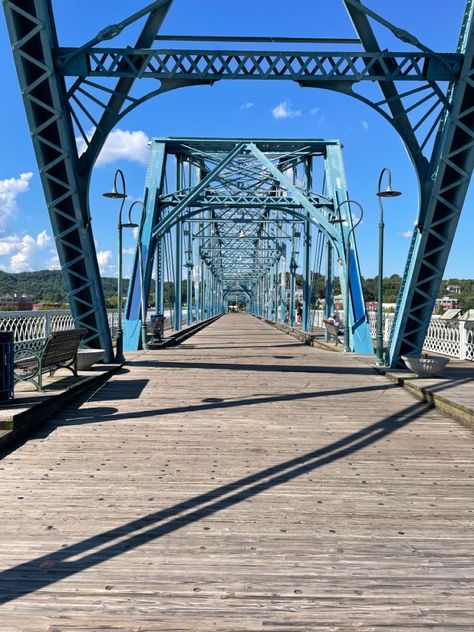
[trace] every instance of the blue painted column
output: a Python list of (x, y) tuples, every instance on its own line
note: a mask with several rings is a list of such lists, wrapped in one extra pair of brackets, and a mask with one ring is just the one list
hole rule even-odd
[(311, 223), (308, 221), (304, 221), (304, 251), (303, 274), (303, 295), (302, 330), (309, 333), (311, 326), (310, 312), (311, 290)]
[(164, 265), (163, 238), (159, 237), (157, 241), (157, 246), (155, 252), (155, 314), (164, 314)]
[(191, 224), (188, 223), (188, 238), (187, 259), (186, 263), (187, 273), (187, 285), (186, 290), (187, 314), (186, 321), (188, 326), (192, 324), (193, 320), (193, 303), (192, 299), (193, 293), (193, 268), (192, 245), (192, 241)]
[(297, 263), (293, 254), (292, 256), (290, 266), (290, 286), (289, 309), (289, 324), (291, 327), (295, 327), (295, 301), (296, 279)]
[[(347, 254), (346, 243), (353, 226), (346, 181), (344, 166), (342, 156), (342, 148), (340, 144), (336, 144), (327, 147), (327, 154), (325, 162), (326, 185), (328, 192), (328, 197), (332, 198), (335, 210), (343, 221), (339, 226), (340, 234), (340, 251), (338, 255), (342, 261), (341, 289), (344, 295), (349, 289), (349, 314), (345, 316), (345, 321), (350, 324), (349, 337), (349, 346), (352, 351), (362, 354), (373, 355), (373, 349), (369, 325), (366, 313), (360, 270), (354, 233), (352, 236), (352, 248), (349, 248), (349, 261), (346, 261)], [(350, 289), (346, 287), (349, 278)]]
[(205, 320), (205, 263), (200, 259), (199, 269), (200, 267), (200, 289), (199, 287), (200, 295), (200, 320)]
[(182, 299), (181, 295), (182, 285), (182, 222), (178, 221), (175, 226), (175, 280), (174, 278), (175, 294), (174, 311), (175, 321), (174, 326), (176, 331), (182, 330)]
[[(163, 189), (166, 158), (165, 144), (161, 142), (153, 142), (145, 182), (143, 217), (141, 223), (141, 250), (137, 248), (132, 269), (124, 316), (124, 351), (138, 350), (141, 346), (142, 314), (142, 287), (143, 289), (144, 301), (147, 305), (151, 285), (154, 255), (157, 248), (161, 248), (161, 238), (152, 236), (153, 230), (161, 216), (161, 209), (158, 202)], [(142, 259), (143, 271), (141, 270), (140, 259)]]
[(200, 276), (200, 266), (198, 257), (195, 253), (194, 257), (193, 276), (194, 298), (194, 308), (195, 320), (198, 321), (200, 320), (200, 294), (199, 290)]
[[(334, 250), (331, 242), (328, 239), (327, 244), (327, 271), (326, 276), (325, 299), (325, 306), (324, 315), (325, 319), (328, 319), (334, 311)], [(330, 338), (328, 333), (326, 330), (326, 341)]]
[(286, 321), (286, 316), (287, 318), (286, 309), (286, 271), (286, 246), (283, 242), (282, 247), (281, 267), (280, 288), (280, 302), (281, 306), (280, 321), (283, 325)]

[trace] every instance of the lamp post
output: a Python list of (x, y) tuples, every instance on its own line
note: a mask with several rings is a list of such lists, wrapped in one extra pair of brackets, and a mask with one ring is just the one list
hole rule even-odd
[[(383, 328), (382, 324), (383, 306), (383, 259), (384, 237), (384, 222), (382, 198), (388, 198), (400, 196), (401, 192), (392, 189), (391, 182), (391, 172), (389, 168), (384, 167), (379, 175), (377, 194), (380, 212), (379, 231), (378, 269), (377, 307), (376, 334), (376, 364), (383, 367), (385, 364), (383, 344)], [(382, 180), (386, 173), (388, 180), (386, 189), (382, 192)]]
[(349, 326), (350, 292), (350, 239), (352, 234), (355, 229), (362, 221), (364, 212), (361, 204), (354, 200), (344, 200), (337, 206), (336, 210), (337, 218), (330, 221), (332, 223), (342, 223), (346, 220), (342, 220), (340, 208), (345, 204), (354, 204), (360, 209), (360, 216), (347, 233), (347, 237), (345, 245), (345, 258), (346, 262), (345, 273), (345, 285), (346, 289), (344, 299), (344, 313), (345, 317), (344, 340), (345, 351), (350, 353)]
[[(141, 323), (141, 335), (142, 349), (147, 349), (146, 322), (147, 313), (144, 288), (143, 254), (142, 251), (142, 232), (144, 216), (143, 212), (144, 202), (140, 200), (135, 200), (129, 207), (129, 224), (123, 224), (124, 227), (139, 227), (138, 240), (137, 246), (138, 246), (139, 275), (141, 306), (141, 312), (142, 316)], [(142, 220), (139, 225), (131, 222), (131, 213), (133, 208), (136, 204), (140, 204), (142, 207)]]
[[(117, 169), (114, 175), (113, 189), (109, 192), (103, 193), (104, 197), (121, 200), (118, 218), (118, 268), (117, 297), (117, 323), (116, 346), (116, 353), (115, 360), (122, 364), (125, 360), (123, 353), (123, 337), (122, 314), (122, 229), (125, 227), (135, 227), (138, 225), (132, 223), (129, 216), (129, 222), (125, 224), (122, 221), (122, 212), (126, 197), (127, 198), (124, 174), (120, 169)], [(119, 192), (117, 186), (118, 179), (120, 179), (121, 189)]]

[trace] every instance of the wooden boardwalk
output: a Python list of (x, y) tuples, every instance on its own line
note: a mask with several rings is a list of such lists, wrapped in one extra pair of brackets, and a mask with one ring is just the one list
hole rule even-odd
[(0, 460), (0, 632), (297, 631), (390, 631), (405, 632), (474, 630), (474, 433), (418, 401), (356, 358), (305, 346), (248, 315), (227, 315), (177, 348), (141, 353), (82, 405), (65, 409), (29, 441)]

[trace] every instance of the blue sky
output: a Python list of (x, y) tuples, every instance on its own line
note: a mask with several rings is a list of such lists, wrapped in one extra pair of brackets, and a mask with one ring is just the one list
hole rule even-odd
[[(417, 211), (418, 193), (415, 173), (398, 135), (380, 115), (359, 101), (330, 91), (302, 88), (290, 82), (274, 81), (226, 81), (207, 87), (188, 88), (166, 94), (143, 105), (120, 122), (94, 169), (90, 193), (91, 211), (100, 266), (105, 275), (116, 275), (116, 222), (117, 204), (100, 196), (102, 192), (110, 190), (115, 169), (121, 168), (126, 175), (127, 189), (133, 199), (141, 199), (145, 175), (148, 138), (155, 136), (291, 137), (338, 139), (342, 140), (350, 196), (364, 206), (364, 222), (356, 229), (363, 276), (375, 276), (377, 265), (378, 209), (375, 194), (379, 172), (387, 165), (392, 171), (394, 188), (401, 189), (403, 196), (385, 202), (386, 237), (385, 274), (402, 273), (411, 232)], [(4, 21), (0, 17), (0, 53), (2, 61), (2, 98), (0, 106), (0, 270), (15, 271), (58, 267), (52, 233), (36, 166)], [(268, 35), (315, 37), (351, 37), (355, 34), (340, 0), (301, 0), (290, 4), (283, 0), (242, 0), (224, 5), (212, 0), (175, 0), (161, 32), (171, 34)], [(388, 3), (384, 0), (366, 0), (365, 4), (397, 25), (410, 31), (429, 47), (442, 52), (455, 51), (465, 0), (410, 0)], [(105, 26), (124, 18), (146, 4), (145, 0), (113, 0), (70, 2), (53, 0), (60, 45), (78, 46), (90, 39)], [(473, 277), (472, 238), (474, 232), (473, 195), (471, 186), (444, 277)], [(383, 29), (375, 27), (383, 45), (398, 50), (405, 48)], [(133, 44), (137, 26), (132, 26), (109, 45)], [(130, 269), (134, 242), (132, 233), (125, 236), (125, 271)]]

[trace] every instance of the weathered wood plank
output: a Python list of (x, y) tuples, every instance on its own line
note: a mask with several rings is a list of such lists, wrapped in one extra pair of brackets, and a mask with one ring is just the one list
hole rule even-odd
[(471, 631), (474, 618), (473, 580), (474, 442), (470, 431), (430, 409), (356, 359), (303, 345), (247, 315), (228, 315), (194, 336), (181, 347), (141, 353), (78, 409), (70, 405), (31, 440), (0, 462), (0, 611), (2, 632), (156, 631), (359, 630), (418, 632), (429, 630)]

